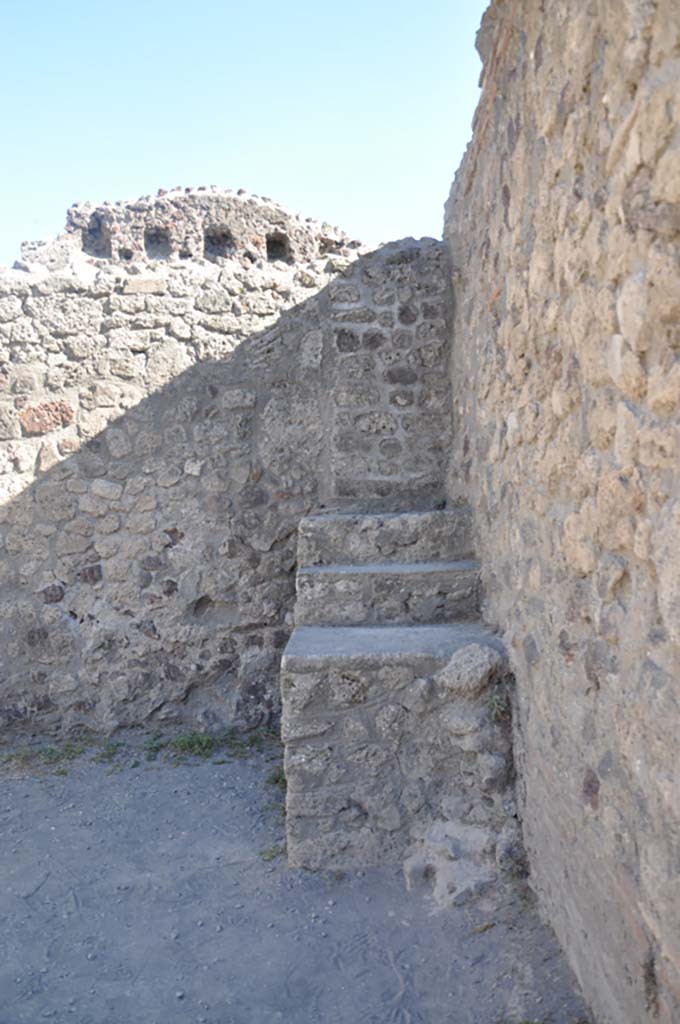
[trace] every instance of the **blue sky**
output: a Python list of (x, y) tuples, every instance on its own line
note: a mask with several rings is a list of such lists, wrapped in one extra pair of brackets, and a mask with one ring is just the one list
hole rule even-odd
[(75, 201), (133, 199), (163, 187), (209, 185), (240, 188), (276, 199), (293, 210), (337, 224), (362, 241), (375, 243), (408, 235), (441, 235), (442, 206), (470, 133), (480, 67), (473, 40), (487, 0), (424, 0), (418, 3), (348, 0), (339, 3), (305, 0), (221, 0), (116, 0), (4, 0), (0, 44), (1, 137), (4, 157), (0, 163), (0, 266), (9, 265), (19, 254), (20, 240), (45, 238), (62, 230), (66, 208)]

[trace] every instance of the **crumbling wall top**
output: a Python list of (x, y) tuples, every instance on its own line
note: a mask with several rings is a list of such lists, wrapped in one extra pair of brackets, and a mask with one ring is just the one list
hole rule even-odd
[(132, 265), (137, 263), (180, 262), (191, 260), (218, 262), (223, 259), (238, 258), (250, 264), (260, 261), (292, 263), (314, 259), (327, 254), (343, 254), (360, 246), (338, 228), (292, 213), (270, 199), (235, 190), (211, 187), (161, 190), (154, 196), (144, 196), (137, 200), (104, 204), (76, 203), (67, 211), (66, 231), (51, 242), (28, 242), (21, 247), (24, 262), (46, 264), (53, 268), (77, 261), (81, 256), (90, 261)]

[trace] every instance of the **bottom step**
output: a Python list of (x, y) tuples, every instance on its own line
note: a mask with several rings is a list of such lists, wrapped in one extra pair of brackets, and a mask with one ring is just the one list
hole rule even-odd
[(299, 626), (294, 631), (283, 655), (283, 667), (304, 669), (305, 659), (341, 660), (376, 659), (401, 660), (405, 657), (445, 662), (461, 647), (473, 643), (488, 645), (502, 652), (502, 642), (483, 625), (474, 621), (448, 625), (418, 626), (401, 625), (395, 626)]
[(499, 639), (478, 623), (445, 626), (301, 627), (294, 631), (283, 658), (281, 679), (283, 704), (282, 734), (286, 747), (288, 853), (291, 866), (314, 868), (342, 868), (400, 860), (409, 844), (413, 825), (426, 825), (442, 815), (443, 800), (457, 799), (485, 825), (500, 812), (498, 796), (508, 775), (509, 736), (506, 726), (494, 721), (489, 689), (501, 681), (506, 667)]

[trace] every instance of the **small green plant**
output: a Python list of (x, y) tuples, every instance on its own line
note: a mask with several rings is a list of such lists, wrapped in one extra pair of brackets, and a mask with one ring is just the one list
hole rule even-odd
[(37, 761), (49, 766), (58, 765), (62, 759), (60, 748), (53, 746), (49, 746), (37, 752), (36, 757)]
[[(26, 768), (35, 767), (59, 768), (65, 764), (74, 760), (83, 754), (86, 748), (83, 744), (76, 743), (72, 741), (67, 741), (62, 744), (43, 747), (25, 747), (11, 754), (5, 759), (7, 763)], [(65, 774), (62, 770), (57, 774)]]
[(264, 749), (265, 741), (263, 735), (260, 733), (256, 732), (247, 736), (246, 741), (248, 747), (257, 751), (260, 752)]
[(286, 852), (286, 848), (285, 844), (275, 844), (264, 850), (260, 851), (259, 855), (263, 861), (270, 862), (285, 854)]
[(216, 750), (220, 744), (217, 737), (206, 734), (195, 732), (191, 732), (174, 737), (168, 744), (168, 748), (179, 755), (186, 755), (204, 758), (210, 757)]
[[(233, 731), (227, 731), (216, 734), (209, 734), (193, 731), (165, 738), (159, 730), (149, 736), (144, 746), (145, 756), (148, 761), (156, 760), (160, 752), (164, 750), (173, 757), (175, 764), (179, 763), (186, 757), (210, 758), (219, 753), (224, 755), (212, 763), (219, 764), (227, 763), (231, 759), (248, 757), (253, 750), (260, 752), (265, 750), (267, 745), (274, 743), (277, 738), (270, 732), (265, 730), (258, 730), (245, 736)], [(277, 756), (281, 756), (278, 749)]]
[(285, 793), (287, 787), (287, 783), (285, 773), (283, 767), (279, 766), (271, 771), (266, 778), (266, 782), (271, 785), (278, 787), (281, 791)]
[(106, 741), (106, 742), (96, 755), (94, 759), (96, 763), (112, 763), (115, 759), (122, 746), (121, 744), (111, 741)]
[(157, 759), (158, 755), (167, 745), (167, 741), (165, 740), (160, 732), (155, 732), (149, 737), (144, 745), (145, 756), (147, 761), (154, 761)]
[(223, 738), (223, 745), (229, 755), (233, 758), (245, 758), (248, 754), (248, 747), (244, 738), (232, 732), (227, 732)]
[(43, 749), (39, 755), (40, 759), (44, 764), (49, 765), (59, 764), (72, 761), (83, 754), (86, 749), (84, 745), (68, 741), (57, 747), (48, 747)]
[(511, 706), (508, 694), (501, 690), (498, 690), (489, 697), (489, 708), (494, 722), (510, 721), (511, 716)]

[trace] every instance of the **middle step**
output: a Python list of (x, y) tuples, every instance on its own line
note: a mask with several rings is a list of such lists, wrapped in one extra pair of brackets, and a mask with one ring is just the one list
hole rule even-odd
[(478, 561), (469, 560), (408, 563), (381, 563), (358, 565), (330, 565), (302, 567), (298, 569), (295, 620), (297, 625), (330, 625), (435, 624), (476, 617), (479, 610), (480, 590)]

